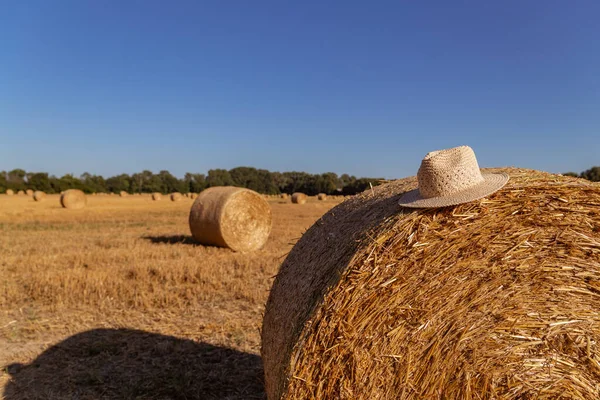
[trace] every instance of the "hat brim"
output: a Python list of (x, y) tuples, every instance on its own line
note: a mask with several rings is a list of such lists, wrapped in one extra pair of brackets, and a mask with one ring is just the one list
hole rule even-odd
[(453, 206), (481, 199), (501, 189), (509, 181), (509, 176), (504, 173), (481, 173), (484, 181), (470, 188), (448, 196), (429, 198), (422, 198), (418, 188), (406, 193), (400, 198), (399, 203), (402, 207), (417, 208), (435, 208)]

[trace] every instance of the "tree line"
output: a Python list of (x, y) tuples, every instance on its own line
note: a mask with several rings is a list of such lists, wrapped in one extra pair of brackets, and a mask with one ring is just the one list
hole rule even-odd
[(574, 172), (568, 172), (563, 174), (563, 175), (582, 178), (595, 182), (600, 182), (600, 166), (595, 166), (578, 174)]
[(79, 189), (87, 193), (119, 193), (123, 191), (130, 193), (151, 193), (156, 192), (167, 193), (178, 192), (185, 193), (192, 192), (197, 193), (207, 188), (217, 186), (235, 186), (247, 188), (265, 194), (272, 194), (302, 192), (309, 195), (315, 195), (319, 193), (351, 195), (364, 191), (371, 185), (375, 186), (384, 180), (376, 178), (359, 178), (345, 174), (339, 176), (335, 173), (311, 174), (304, 172), (276, 172), (250, 167), (238, 167), (231, 169), (211, 169), (207, 174), (195, 173), (187, 173), (181, 180), (165, 169), (157, 173), (146, 170), (139, 173), (118, 175), (106, 178), (100, 175), (93, 175), (87, 172), (78, 177), (71, 174), (57, 177), (44, 172), (28, 172), (22, 169), (16, 169), (9, 171), (0, 171), (0, 194), (9, 189), (16, 191), (29, 189), (43, 191), (50, 194), (70, 189)]

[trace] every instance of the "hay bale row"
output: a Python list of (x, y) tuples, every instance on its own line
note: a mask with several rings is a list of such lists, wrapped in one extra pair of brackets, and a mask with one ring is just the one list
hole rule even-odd
[(293, 194), (291, 199), (293, 204), (304, 204), (307, 202), (308, 198), (304, 193), (297, 192)]
[(483, 199), (452, 207), (418, 210), (399, 207), (398, 197), (418, 185), (413, 177), (378, 186), (373, 191), (350, 198), (331, 210), (305, 233), (284, 262), (275, 279), (266, 307), (262, 332), (262, 353), (268, 399), (510, 399), (557, 398), (600, 399), (600, 198), (600, 185), (585, 180), (513, 168), (490, 171), (508, 173), (511, 179), (503, 189)]
[(212, 187), (201, 192), (191, 207), (189, 218), (190, 231), (195, 240), (203, 244), (230, 248), (235, 251), (251, 251), (259, 249), (264, 246), (270, 234), (272, 223), (271, 208), (264, 198), (253, 190), (235, 187)]
[(61, 194), (60, 201), (63, 208), (72, 209), (81, 209), (85, 207), (87, 203), (87, 199), (85, 194), (81, 190), (75, 189), (70, 189), (65, 191)]

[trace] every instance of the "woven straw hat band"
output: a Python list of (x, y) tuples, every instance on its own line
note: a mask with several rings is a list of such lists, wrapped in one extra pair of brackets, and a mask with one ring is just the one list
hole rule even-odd
[(450, 195), (470, 188), (480, 183), (484, 182), (476, 157), (472, 149), (468, 146), (462, 146), (445, 150), (431, 152), (426, 155), (422, 162), (417, 175), (420, 195), (424, 198), (430, 198)]

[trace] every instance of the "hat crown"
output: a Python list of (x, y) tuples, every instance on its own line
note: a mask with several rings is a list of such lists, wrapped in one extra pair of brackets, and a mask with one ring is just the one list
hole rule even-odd
[(420, 195), (424, 198), (430, 198), (450, 195), (470, 188), (484, 182), (474, 151), (468, 146), (461, 146), (449, 149), (431, 152), (426, 155), (422, 162), (417, 175)]

